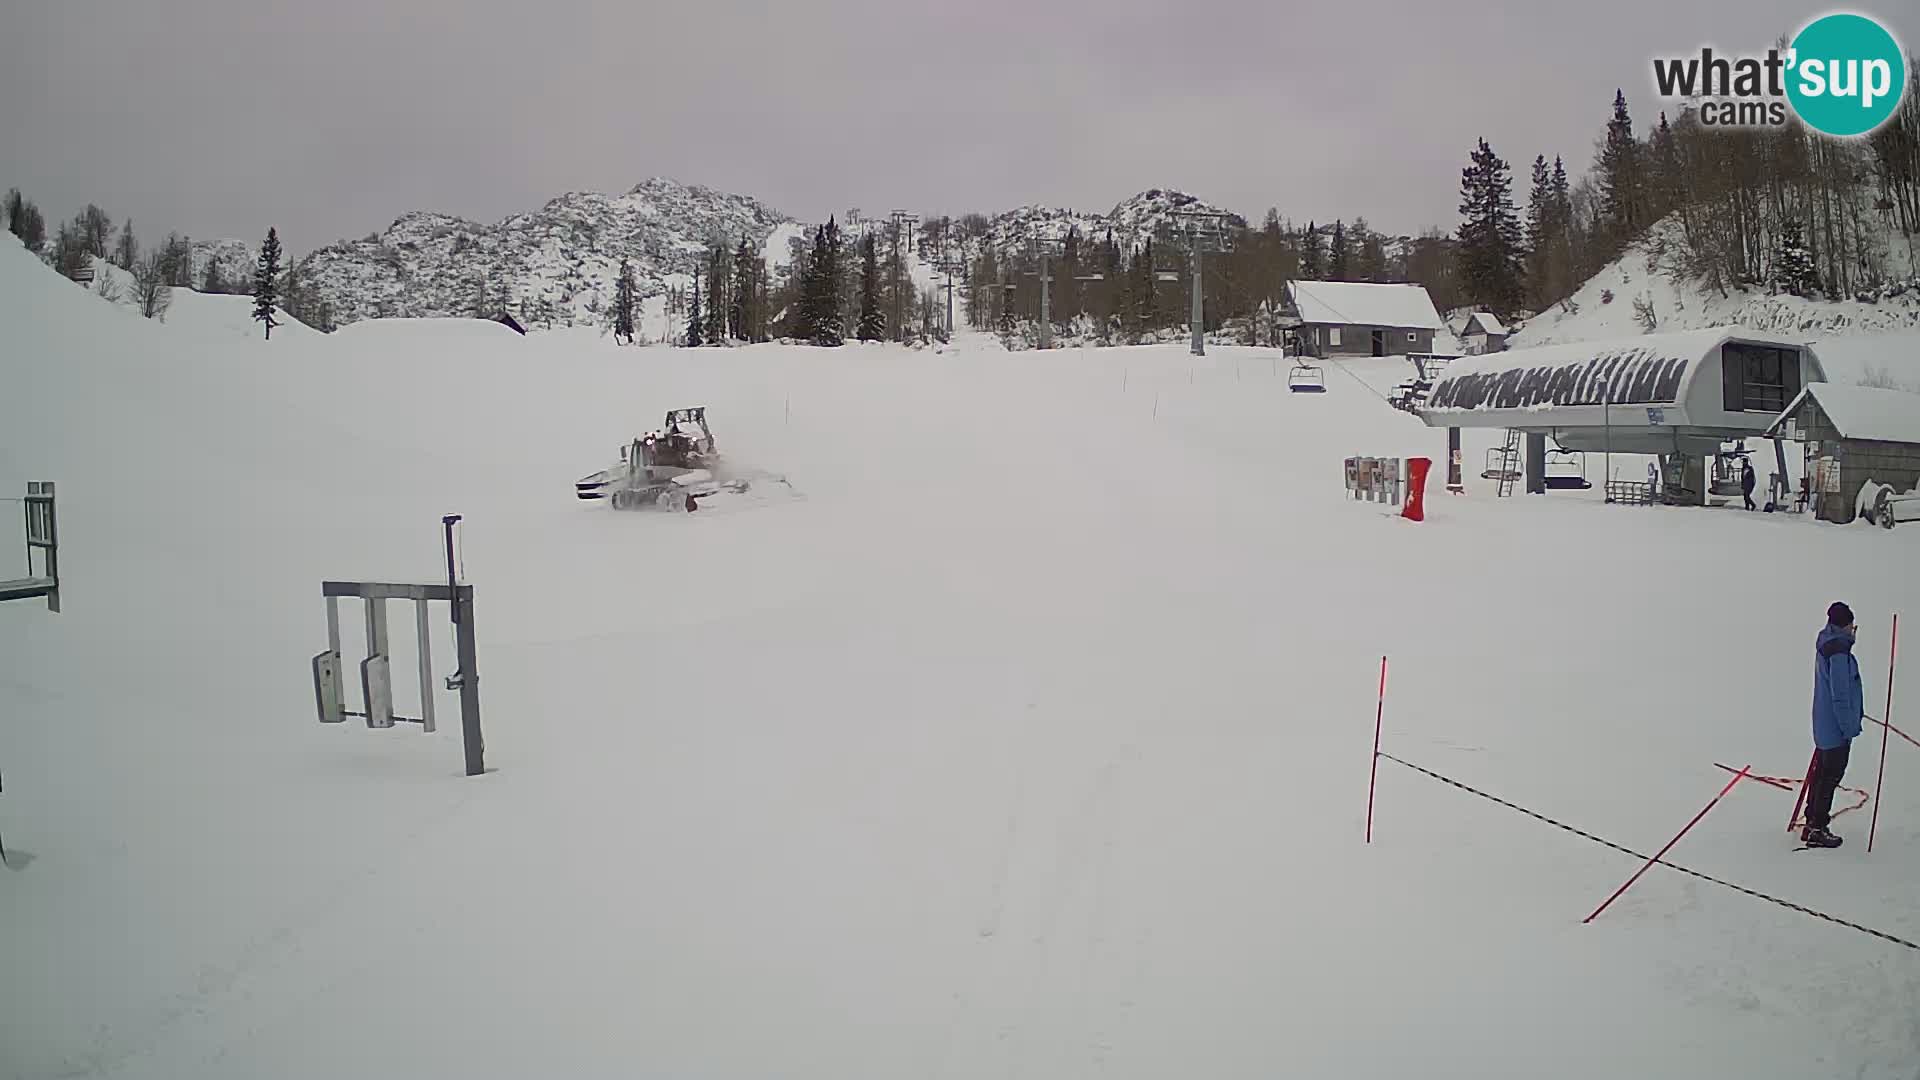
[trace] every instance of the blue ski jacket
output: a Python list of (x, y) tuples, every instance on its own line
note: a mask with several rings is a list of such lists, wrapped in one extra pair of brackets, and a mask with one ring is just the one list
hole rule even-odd
[(1815, 746), (1820, 749), (1833, 749), (1846, 745), (1861, 734), (1864, 709), (1863, 690), (1856, 660), (1852, 653), (1854, 637), (1841, 628), (1827, 625), (1817, 637), (1812, 723)]

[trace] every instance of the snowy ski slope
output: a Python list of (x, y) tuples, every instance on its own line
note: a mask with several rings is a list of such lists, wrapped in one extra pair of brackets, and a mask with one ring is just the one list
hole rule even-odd
[[(1266, 351), (1219, 347), (1197, 362), (1176, 347), (1007, 354), (984, 338), (938, 353), (889, 347), (619, 350), (594, 333), (516, 335), (461, 322), (374, 324), (260, 344), (216, 325), (158, 324), (110, 308), (0, 243), (0, 496), (35, 478), (59, 481), (65, 612), (0, 607), (0, 831), (19, 868), (0, 875), (0, 1077), (903, 1077), (1912, 1076), (1920, 1055), (1920, 953), (1658, 868), (1592, 926), (1578, 921), (1637, 867), (1629, 858), (1386, 762), (1373, 846), (1360, 844), (1378, 659), (1391, 654), (1384, 742), (1392, 753), (1643, 852), (1662, 844), (1727, 778), (1715, 762), (1795, 776), (1806, 766), (1811, 641), (1829, 601), (1853, 603), (1872, 711), (1884, 701), (1889, 613), (1920, 627), (1919, 529), (1840, 528), (1730, 510), (1616, 509), (1582, 497), (1431, 496), (1424, 525), (1341, 497), (1342, 456), (1440, 452), (1442, 439), (1374, 395), (1405, 374), (1391, 359), (1328, 369), (1326, 395), (1292, 395)], [(435, 579), (441, 513), (465, 514), (465, 574), (474, 585), (490, 775), (464, 780), (449, 695), (437, 735), (316, 724), (307, 659), (324, 646), (322, 578)], [(1842, 851), (1792, 852), (1788, 793), (1754, 783), (1732, 793), (1671, 855), (1675, 861), (1909, 940), (1920, 940), (1920, 749), (1894, 743), (1875, 854), (1864, 854), (1865, 810), (1839, 817)], [(791, 478), (802, 496), (717, 502), (696, 515), (618, 514), (573, 500), (571, 485), (669, 407), (704, 403), (726, 451)], [(1849, 786), (1869, 787), (1878, 741), (1857, 748)], [(407, 708), (413, 659), (400, 644), (392, 665)]]

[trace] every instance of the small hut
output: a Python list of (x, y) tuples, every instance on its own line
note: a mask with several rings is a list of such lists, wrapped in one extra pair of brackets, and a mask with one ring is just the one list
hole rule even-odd
[(1810, 501), (1819, 519), (1844, 524), (1855, 519), (1858, 494), (1869, 480), (1905, 492), (1920, 486), (1920, 394), (1897, 390), (1822, 382), (1807, 383), (1768, 430), (1767, 435), (1804, 440), (1805, 482)]

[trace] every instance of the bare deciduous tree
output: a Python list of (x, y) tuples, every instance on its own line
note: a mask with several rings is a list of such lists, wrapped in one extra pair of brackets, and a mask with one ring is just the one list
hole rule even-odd
[(172, 288), (169, 282), (170, 265), (164, 252), (149, 252), (137, 265), (135, 272), (135, 304), (145, 318), (162, 318), (170, 305)]

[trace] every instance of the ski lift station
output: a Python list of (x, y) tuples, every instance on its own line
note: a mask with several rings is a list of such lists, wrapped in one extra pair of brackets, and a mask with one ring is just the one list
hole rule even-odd
[[(1705, 501), (1707, 463), (1726, 457), (1722, 444), (1764, 437), (1807, 385), (1828, 381), (1815, 351), (1802, 342), (1739, 327), (1655, 334), (1617, 341), (1558, 344), (1466, 357), (1451, 362), (1418, 412), (1429, 427), (1506, 429), (1531, 436), (1537, 461), (1548, 437), (1566, 451), (1657, 455), (1664, 461), (1668, 492), (1691, 502)], [(1786, 473), (1784, 451), (1775, 441), (1782, 476)]]

